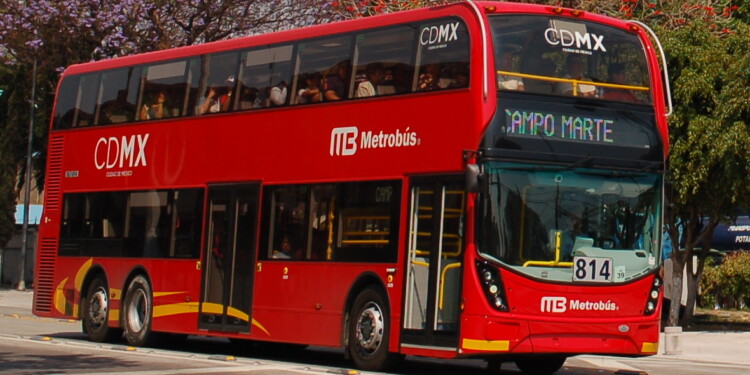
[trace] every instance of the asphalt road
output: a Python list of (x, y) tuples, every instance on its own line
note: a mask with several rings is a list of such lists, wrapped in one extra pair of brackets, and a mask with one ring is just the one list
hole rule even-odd
[[(102, 374), (166, 375), (171, 374), (263, 374), (274, 375), (297, 374), (347, 374), (352, 364), (345, 360), (342, 351), (319, 348), (296, 350), (280, 346), (259, 347), (239, 347), (224, 339), (191, 337), (186, 340), (169, 340), (158, 348), (130, 348), (123, 342), (104, 344), (88, 342), (80, 331), (80, 322), (33, 317), (27, 307), (3, 305), (0, 299), (0, 371), (3, 375)], [(632, 374), (667, 375), (739, 375), (748, 373), (748, 359), (743, 350), (750, 337), (750, 333), (708, 333), (690, 335), (682, 339), (701, 341), (690, 345), (706, 345), (705, 349), (692, 356), (669, 356), (661, 355), (639, 359), (595, 356), (582, 356), (570, 358), (558, 373), (564, 375), (628, 375)], [(469, 374), (484, 372), (485, 362), (476, 360), (457, 360), (449, 361), (408, 357), (393, 374), (407, 375), (428, 374), (432, 375)], [(502, 374), (517, 374), (521, 373), (509, 362), (503, 365)]]

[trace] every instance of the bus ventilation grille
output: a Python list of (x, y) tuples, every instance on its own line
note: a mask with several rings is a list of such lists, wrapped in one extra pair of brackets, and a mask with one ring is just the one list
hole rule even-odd
[(36, 272), (36, 277), (34, 305), (34, 310), (42, 312), (50, 312), (53, 304), (55, 259), (57, 242), (55, 238), (42, 238), (40, 242), (40, 250), (38, 258), (38, 262)]
[(64, 146), (64, 139), (61, 135), (57, 137), (53, 137), (50, 142), (48, 157), (47, 176), (46, 181), (47, 185), (45, 199), (45, 210), (60, 210), (60, 187), (62, 176), (62, 168), (63, 160), (62, 158)]

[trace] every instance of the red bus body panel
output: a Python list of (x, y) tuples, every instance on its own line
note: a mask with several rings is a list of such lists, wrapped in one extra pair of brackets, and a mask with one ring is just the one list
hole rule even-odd
[[(482, 72), (494, 77), (494, 61), (491, 51), (483, 62), (480, 23), (467, 4), (415, 11), (152, 53), (69, 67), (67, 75), (294, 40), (444, 16), (462, 17), (472, 37), (471, 88), (467, 89), (215, 115), (51, 132), (44, 216), (40, 227), (34, 314), (47, 317), (80, 318), (80, 297), (84, 280), (91, 270), (101, 270), (108, 278), (111, 295), (110, 327), (120, 326), (120, 298), (135, 270), (146, 270), (155, 292), (153, 330), (189, 334), (204, 334), (336, 347), (341, 347), (347, 298), (356, 280), (364, 274), (372, 274), (386, 287), (391, 308), (389, 350), (408, 354), (450, 357), (543, 352), (645, 355), (644, 343), (658, 343), (659, 310), (649, 317), (642, 314), (654, 276), (645, 277), (625, 285), (597, 286), (558, 285), (531, 280), (507, 269), (500, 270), (511, 310), (505, 314), (491, 309), (480, 289), (475, 267), (474, 230), (467, 230), (458, 348), (452, 351), (401, 347), (400, 331), (405, 283), (409, 182), (411, 176), (464, 173), (465, 150), (476, 150), (496, 107), (495, 84), (491, 78), (486, 97), (483, 92)], [(57, 257), (63, 193), (197, 187), (220, 183), (254, 182), (269, 185), (377, 180), (402, 180), (398, 262), (393, 264), (364, 264), (257, 260), (244, 266), (254, 269), (250, 334), (202, 331), (197, 328), (201, 290), (201, 267), (200, 260)], [(414, 133), (418, 141), (411, 147), (373, 147), (342, 158), (331, 154), (332, 129), (349, 126), (375, 134)], [(605, 303), (602, 311), (577, 310), (560, 313), (539, 311), (543, 297), (559, 297)], [(502, 13), (549, 13), (548, 7), (478, 1), (479, 9), (493, 4)], [(645, 37), (648, 46), (655, 98), (663, 97), (653, 49)], [(622, 27), (628, 23), (587, 14), (582, 18)], [(469, 195), (466, 228), (474, 228), (473, 195)], [(667, 141), (665, 120), (657, 116), (664, 145)], [(663, 111), (663, 100), (655, 100), (656, 111)], [(123, 144), (133, 151), (122, 153)], [(492, 49), (490, 37), (485, 48)], [(607, 309), (611, 301), (617, 308)]]

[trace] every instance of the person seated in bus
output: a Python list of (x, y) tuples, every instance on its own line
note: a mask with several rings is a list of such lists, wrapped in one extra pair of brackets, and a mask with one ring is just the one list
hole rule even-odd
[(323, 86), (324, 90), (323, 92), (324, 100), (329, 101), (337, 101), (346, 98), (347, 90), (347, 83), (348, 67), (349, 63), (347, 59), (336, 64), (333, 70), (326, 75), (323, 80)]
[(257, 108), (263, 106), (258, 101), (258, 89), (254, 87), (244, 87), (241, 94), (239, 104), (240, 109), (244, 110), (247, 109)]
[(418, 79), (417, 90), (420, 91), (429, 91), (441, 89), (440, 85), (441, 77), (441, 68), (439, 64), (429, 64), (423, 68), (423, 72), (419, 75)]
[(378, 95), (378, 86), (382, 81), (385, 75), (385, 70), (382, 63), (369, 63), (366, 68), (366, 79), (357, 86), (356, 97), (369, 97)]
[(168, 117), (172, 117), (173, 114), (171, 110), (167, 105), (166, 93), (163, 91), (159, 91), (149, 97), (148, 103), (146, 103), (141, 107), (140, 116), (140, 120), (159, 119)]
[[(511, 90), (524, 91), (525, 87), (524, 86), (523, 78), (514, 75), (501, 73), (497, 73), (498, 90)], [(514, 55), (512, 51), (505, 51), (500, 54), (499, 61), (499, 70), (503, 72), (513, 72), (513, 65)]]
[(469, 86), (469, 74), (468, 67), (459, 67), (456, 72), (454, 79), (448, 84), (448, 88), (465, 88)]
[(234, 76), (229, 76), (226, 80), (223, 86), (213, 86), (208, 88), (205, 95), (200, 100), (197, 113), (202, 114), (214, 113), (228, 111), (231, 105), (231, 97), (234, 86)]
[[(566, 59), (566, 75), (562, 78), (578, 81), (591, 81), (591, 79), (585, 76), (586, 65), (583, 56), (574, 54), (569, 54)], [(573, 82), (558, 82), (555, 88), (555, 93), (563, 95), (572, 96), (594, 97), (596, 94), (596, 87), (592, 85), (577, 83), (575, 89)]]
[(282, 80), (282, 81), (275, 85), (270, 88), (269, 95), (269, 106), (274, 107), (278, 106), (282, 106), (286, 104), (288, 92), (287, 85), (286, 81)]
[(562, 244), (561, 248), (560, 261), (572, 261), (573, 256), (572, 255), (574, 245), (577, 237), (582, 236), (582, 221), (580, 215), (573, 213), (569, 213), (565, 215), (565, 229), (562, 234)]
[(294, 251), (293, 244), (290, 237), (284, 234), (279, 244), (279, 250), (274, 250), (272, 257), (274, 259), (300, 259), (301, 257), (299, 251)]
[(132, 121), (135, 111), (135, 105), (131, 104), (127, 99), (128, 90), (119, 90), (115, 99), (106, 102), (101, 105), (101, 114), (97, 124), (112, 124)]
[(209, 87), (207, 90), (205, 95), (201, 99), (198, 106), (198, 114), (203, 114), (216, 113), (228, 110), (230, 102), (228, 93), (224, 87)]
[(401, 63), (394, 65), (391, 69), (391, 85), (393, 88), (394, 94), (400, 94), (410, 92), (412, 88), (413, 67), (406, 64)]
[[(628, 102), (636, 102), (639, 100), (629, 90), (618, 88), (605, 87), (602, 98), (609, 100)], [(610, 83), (621, 85), (625, 85), (626, 79), (626, 69), (624, 64), (620, 63), (613, 63), (608, 68), (608, 75)]]
[(322, 94), (319, 87), (320, 83), (320, 74), (315, 73), (305, 75), (304, 80), (305, 86), (300, 89), (297, 94), (296, 103), (299, 104), (303, 104), (321, 102), (322, 98)]

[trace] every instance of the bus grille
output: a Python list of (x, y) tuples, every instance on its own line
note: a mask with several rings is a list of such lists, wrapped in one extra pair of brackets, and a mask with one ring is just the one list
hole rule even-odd
[(55, 259), (56, 257), (56, 238), (45, 237), (41, 239), (36, 272), (36, 278), (34, 301), (34, 310), (41, 312), (50, 312), (53, 304)]
[(64, 139), (61, 135), (57, 137), (52, 137), (49, 147), (47, 173), (46, 183), (47, 183), (45, 198), (45, 210), (60, 210), (60, 187), (62, 176), (62, 168), (63, 160), (62, 160), (64, 145)]

